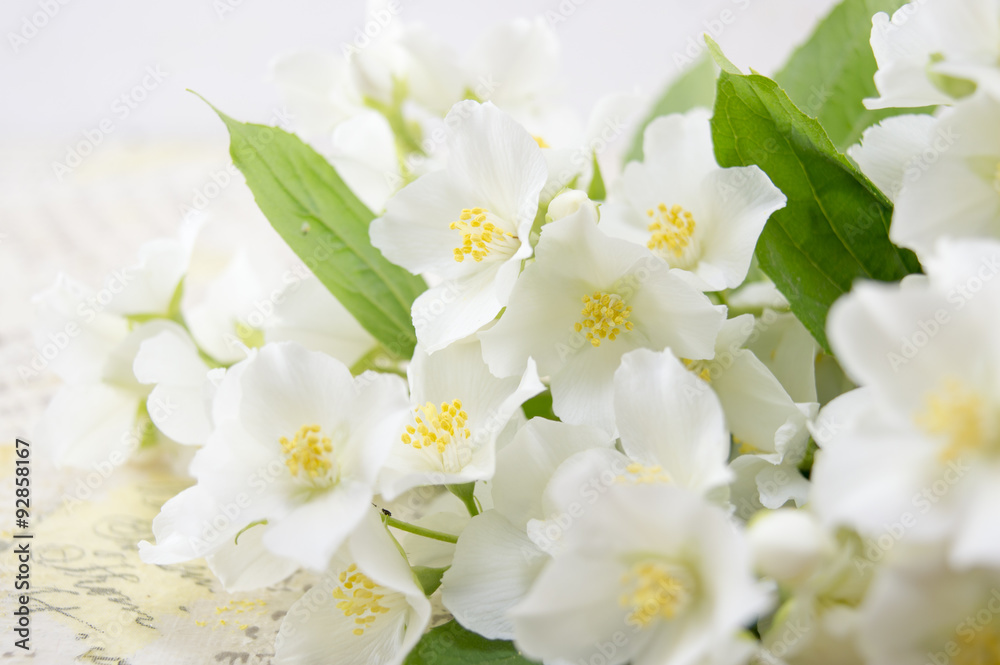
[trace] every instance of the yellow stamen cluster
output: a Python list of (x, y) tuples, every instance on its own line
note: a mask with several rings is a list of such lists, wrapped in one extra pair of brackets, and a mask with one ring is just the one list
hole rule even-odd
[(462, 210), (458, 221), (452, 222), (448, 228), (462, 232), (462, 246), (454, 248), (454, 258), (456, 262), (463, 262), (467, 256), (471, 256), (476, 262), (481, 262), (494, 249), (515, 236), (504, 231), (487, 220), (488, 210), (483, 208), (476, 207)]
[(710, 369), (704, 361), (685, 359), (681, 359), (687, 369), (695, 374), (704, 381), (711, 383), (712, 378)]
[(647, 466), (637, 463), (631, 463), (626, 468), (626, 474), (620, 475), (616, 477), (616, 482), (626, 484), (643, 484), (666, 483), (671, 481), (670, 476), (664, 471), (660, 465)]
[(439, 407), (430, 402), (414, 409), (414, 425), (409, 425), (401, 438), (402, 442), (416, 449), (434, 447), (439, 453), (443, 453), (448, 445), (458, 436), (468, 439), (471, 431), (465, 427), (469, 416), (463, 409), (461, 400), (455, 399), (450, 403), (443, 401)]
[(359, 636), (363, 634), (365, 629), (376, 620), (379, 614), (389, 613), (389, 608), (379, 604), (386, 595), (377, 593), (377, 586), (372, 580), (362, 573), (358, 572), (355, 564), (351, 564), (346, 571), (340, 573), (338, 578), (340, 585), (332, 591), (333, 597), (339, 601), (336, 606), (347, 617), (355, 616), (354, 622), (358, 627), (353, 630), (353, 634)]
[(647, 227), (652, 236), (646, 246), (651, 250), (670, 253), (679, 258), (691, 242), (695, 227), (695, 220), (691, 213), (679, 205), (675, 205), (669, 208), (661, 202), (655, 209), (649, 209), (646, 214), (652, 220)]
[(988, 444), (984, 419), (984, 404), (981, 396), (965, 387), (956, 379), (948, 379), (940, 391), (927, 396), (925, 404), (925, 411), (916, 416), (916, 423), (931, 435), (944, 437), (948, 444), (941, 454), (943, 461), (952, 460), (964, 452), (985, 448)]
[(621, 595), (619, 601), (622, 608), (632, 608), (627, 618), (630, 624), (643, 628), (648, 627), (656, 618), (672, 619), (688, 605), (692, 591), (685, 582), (672, 575), (671, 567), (662, 562), (654, 561), (645, 561), (633, 565), (622, 578), (620, 583), (628, 590)]
[(617, 294), (608, 294), (596, 290), (592, 295), (585, 295), (582, 299), (584, 306), (581, 311), (583, 318), (582, 322), (578, 322), (573, 326), (576, 332), (587, 330), (586, 337), (594, 347), (600, 347), (602, 339), (615, 340), (623, 331), (632, 331), (634, 326), (628, 319), (631, 313), (631, 307), (626, 306), (624, 300)]
[(319, 425), (313, 424), (301, 426), (290, 441), (287, 437), (281, 437), (280, 443), (285, 454), (285, 462), (293, 477), (303, 474), (314, 480), (327, 474), (332, 469), (332, 463), (328, 457), (333, 449), (331, 439), (320, 435), (321, 429)]
[(542, 137), (537, 135), (533, 135), (532, 137), (535, 141), (539, 148), (546, 149), (551, 147)]

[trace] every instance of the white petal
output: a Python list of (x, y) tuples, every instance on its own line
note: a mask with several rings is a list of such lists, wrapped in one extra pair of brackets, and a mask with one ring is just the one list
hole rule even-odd
[(206, 561), (215, 576), (219, 579), (226, 591), (232, 593), (263, 588), (278, 583), (296, 571), (299, 566), (295, 561), (274, 555), (265, 548), (262, 541), (264, 526), (255, 526), (240, 534), (238, 544), (228, 538), (221, 541), (221, 546), (214, 552), (206, 557)]
[(64, 385), (52, 399), (40, 420), (35, 433), (35, 438), (39, 448), (59, 465), (86, 467), (110, 461), (118, 465), (138, 447), (141, 433), (135, 431), (136, 419), (143, 395), (106, 384)]
[[(771, 215), (785, 206), (786, 198), (771, 182), (765, 173), (755, 166), (714, 170), (706, 176), (700, 187), (710, 204), (712, 220), (706, 236), (702, 238), (702, 257), (693, 271), (708, 285), (708, 291), (739, 286), (746, 277), (759, 236)], [(713, 279), (712, 273), (705, 269), (709, 266), (718, 271), (718, 279)]]
[(311, 350), (323, 352), (350, 366), (375, 346), (375, 339), (354, 318), (334, 296), (316, 279), (311, 277), (297, 282), (284, 291), (280, 301), (276, 301), (274, 312), (265, 325), (265, 338), (267, 342), (296, 341)]
[(661, 466), (672, 482), (684, 487), (703, 492), (726, 483), (730, 479), (726, 464), (729, 451), (729, 437), (719, 400), (707, 384), (684, 367), (669, 350), (657, 353), (647, 350), (638, 350), (625, 355), (614, 379), (614, 408), (624, 452), (632, 459), (646, 466)]
[(101, 379), (107, 358), (118, 344), (128, 335), (129, 327), (125, 320), (106, 311), (101, 303), (112, 294), (98, 293), (60, 272), (54, 285), (32, 297), (36, 318), (33, 338), (42, 360), (46, 361), (46, 365), (67, 382), (95, 382)]
[(931, 115), (902, 115), (884, 119), (880, 123), (869, 128), (863, 133), (860, 144), (849, 147), (847, 153), (858, 165), (864, 174), (891, 200), (895, 200), (904, 184), (908, 167), (913, 159), (928, 147), (935, 121)]
[(300, 505), (280, 520), (266, 525), (262, 538), (263, 545), (274, 554), (314, 570), (325, 570), (334, 553), (348, 538), (369, 510), (373, 494), (370, 487), (360, 483), (342, 481), (335, 488), (320, 496), (315, 496)]
[(475, 205), (486, 208), (503, 219), (514, 222), (519, 236), (525, 238), (537, 211), (538, 197), (547, 179), (548, 168), (539, 146), (525, 129), (491, 103), (478, 104), (469, 100), (454, 105), (445, 121), (450, 127), (457, 123), (458, 127), (449, 138), (449, 159), (448, 170), (452, 178), (466, 178), (476, 196)]
[[(615, 644), (615, 634), (625, 633), (629, 609), (620, 607), (618, 600), (621, 594), (620, 580), (626, 569), (624, 564), (608, 560), (568, 557), (564, 560), (550, 562), (543, 570), (525, 599), (512, 610), (516, 644), (530, 657), (537, 659), (562, 659), (568, 661), (589, 661), (597, 651), (597, 645)], [(652, 633), (645, 631), (630, 639), (635, 634), (630, 629), (623, 645), (613, 651), (605, 662), (621, 665), (639, 652)], [(619, 636), (618, 645), (623, 641)]]
[(541, 519), (545, 517), (542, 502), (542, 495), (552, 475), (562, 462), (579, 452), (593, 448), (610, 448), (614, 441), (600, 429), (583, 426), (577, 426), (541, 418), (534, 418), (518, 431), (514, 439), (497, 454), (496, 473), (493, 480), (492, 491), (495, 508), (513, 524), (521, 526), (531, 519)]
[(442, 578), (442, 601), (463, 626), (490, 639), (511, 639), (515, 636), (508, 611), (526, 595), (548, 557), (533, 544), (522, 529), (517, 528), (496, 511), (486, 511), (472, 519), (459, 540), (452, 565)]
[(453, 272), (461, 265), (455, 262), (453, 250), (461, 245), (461, 232), (449, 228), (450, 223), (458, 220), (463, 208), (471, 208), (479, 205), (469, 184), (464, 181), (455, 181), (450, 172), (440, 171), (422, 176), (396, 193), (387, 203), (384, 215), (372, 221), (370, 228), (371, 242), (391, 261), (415, 274), (436, 270)]

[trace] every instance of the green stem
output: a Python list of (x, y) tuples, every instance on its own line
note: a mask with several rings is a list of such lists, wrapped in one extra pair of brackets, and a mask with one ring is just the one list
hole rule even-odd
[(481, 513), (480, 507), (474, 495), (475, 482), (446, 486), (448, 490), (462, 501), (471, 516), (474, 517)]
[(388, 526), (417, 535), (432, 539), (450, 543), (457, 543), (458, 537), (454, 535), (449, 534), (429, 529), (408, 523), (389, 516), (383, 516), (383, 522)]

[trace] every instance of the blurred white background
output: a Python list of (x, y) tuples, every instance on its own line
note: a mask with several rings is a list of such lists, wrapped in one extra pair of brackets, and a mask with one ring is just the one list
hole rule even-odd
[[(181, 210), (228, 161), (226, 130), (206, 105), (185, 90), (193, 88), (237, 119), (267, 122), (281, 104), (277, 91), (267, 80), (269, 62), (277, 55), (304, 49), (338, 52), (365, 26), (364, 0), (266, 2), (262, 0), (4, 0), (0, 14), (3, 42), (0, 46), (0, 243), (0, 420), (5, 421), (0, 441), (29, 426), (51, 387), (45, 379), (23, 379), (16, 370), (32, 355), (30, 295), (49, 285), (60, 270), (96, 286), (105, 274), (134, 262), (136, 247), (153, 236), (173, 233), (181, 219)], [(491, 25), (518, 16), (548, 15), (562, 44), (565, 98), (584, 115), (601, 95), (621, 90), (653, 95), (678, 72), (676, 59), (706, 31), (713, 35), (736, 64), (772, 73), (834, 3), (830, 0), (518, 0), (488, 3), (453, 0), (401, 0), (400, 20), (424, 23), (463, 52)], [(60, 179), (53, 166), (76, 144), (102, 126), (104, 120), (112, 128), (79, 167)], [(241, 184), (212, 201), (213, 213), (256, 216), (251, 197)], [(125, 111), (123, 97), (153, 71), (161, 80)]]

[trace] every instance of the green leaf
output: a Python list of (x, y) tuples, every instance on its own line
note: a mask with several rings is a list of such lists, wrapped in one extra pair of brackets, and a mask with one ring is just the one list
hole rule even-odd
[(817, 118), (835, 145), (842, 151), (857, 141), (865, 129), (887, 117), (904, 113), (928, 112), (933, 109), (903, 109), (869, 110), (864, 107), (862, 99), (878, 96), (873, 79), (877, 66), (870, 44), (873, 15), (881, 11), (892, 13), (904, 4), (907, 0), (842, 0), (820, 23), (809, 39), (795, 51), (783, 69), (775, 76), (775, 80), (787, 93), (792, 102), (807, 115)]
[(643, 122), (638, 126), (630, 147), (625, 155), (624, 162), (641, 161), (643, 157), (643, 134), (648, 124), (658, 117), (674, 113), (682, 113), (697, 107), (711, 108), (715, 97), (717, 68), (711, 57), (702, 54), (693, 64), (671, 83), (656, 102)]
[(532, 665), (535, 661), (528, 660), (519, 654), (511, 641), (489, 640), (460, 626), (454, 620), (433, 629), (424, 635), (405, 660), (403, 665)]
[(427, 288), (422, 279), (391, 263), (369, 241), (368, 227), (374, 216), (347, 186), (329, 163), (296, 136), (278, 128), (239, 122), (215, 109), (228, 128), (231, 139), (230, 152), (234, 163), (243, 173), (259, 207), (274, 228), (324, 285), (364, 327), (393, 355), (410, 358), (415, 344), (410, 308), (413, 300)]
[(435, 592), (440, 586), (443, 575), (451, 566), (436, 568), (421, 566), (413, 566), (412, 570), (425, 595), (429, 596)]
[(598, 161), (596, 151), (592, 153), (593, 169), (593, 175), (589, 185), (587, 194), (589, 199), (593, 201), (603, 201), (606, 197), (606, 190), (605, 185)]
[(829, 349), (825, 331), (826, 314), (835, 300), (848, 291), (858, 277), (892, 282), (921, 269), (913, 253), (897, 248), (887, 239), (892, 210), (891, 203), (837, 151), (819, 123), (800, 112), (773, 80), (759, 75), (743, 75), (725, 59), (717, 45), (709, 40), (709, 46), (722, 67), (711, 125), (716, 158), (722, 167), (758, 165), (787, 197), (787, 206), (770, 217), (758, 242), (756, 254), (761, 267), (790, 302), (792, 310), (825, 349)]

